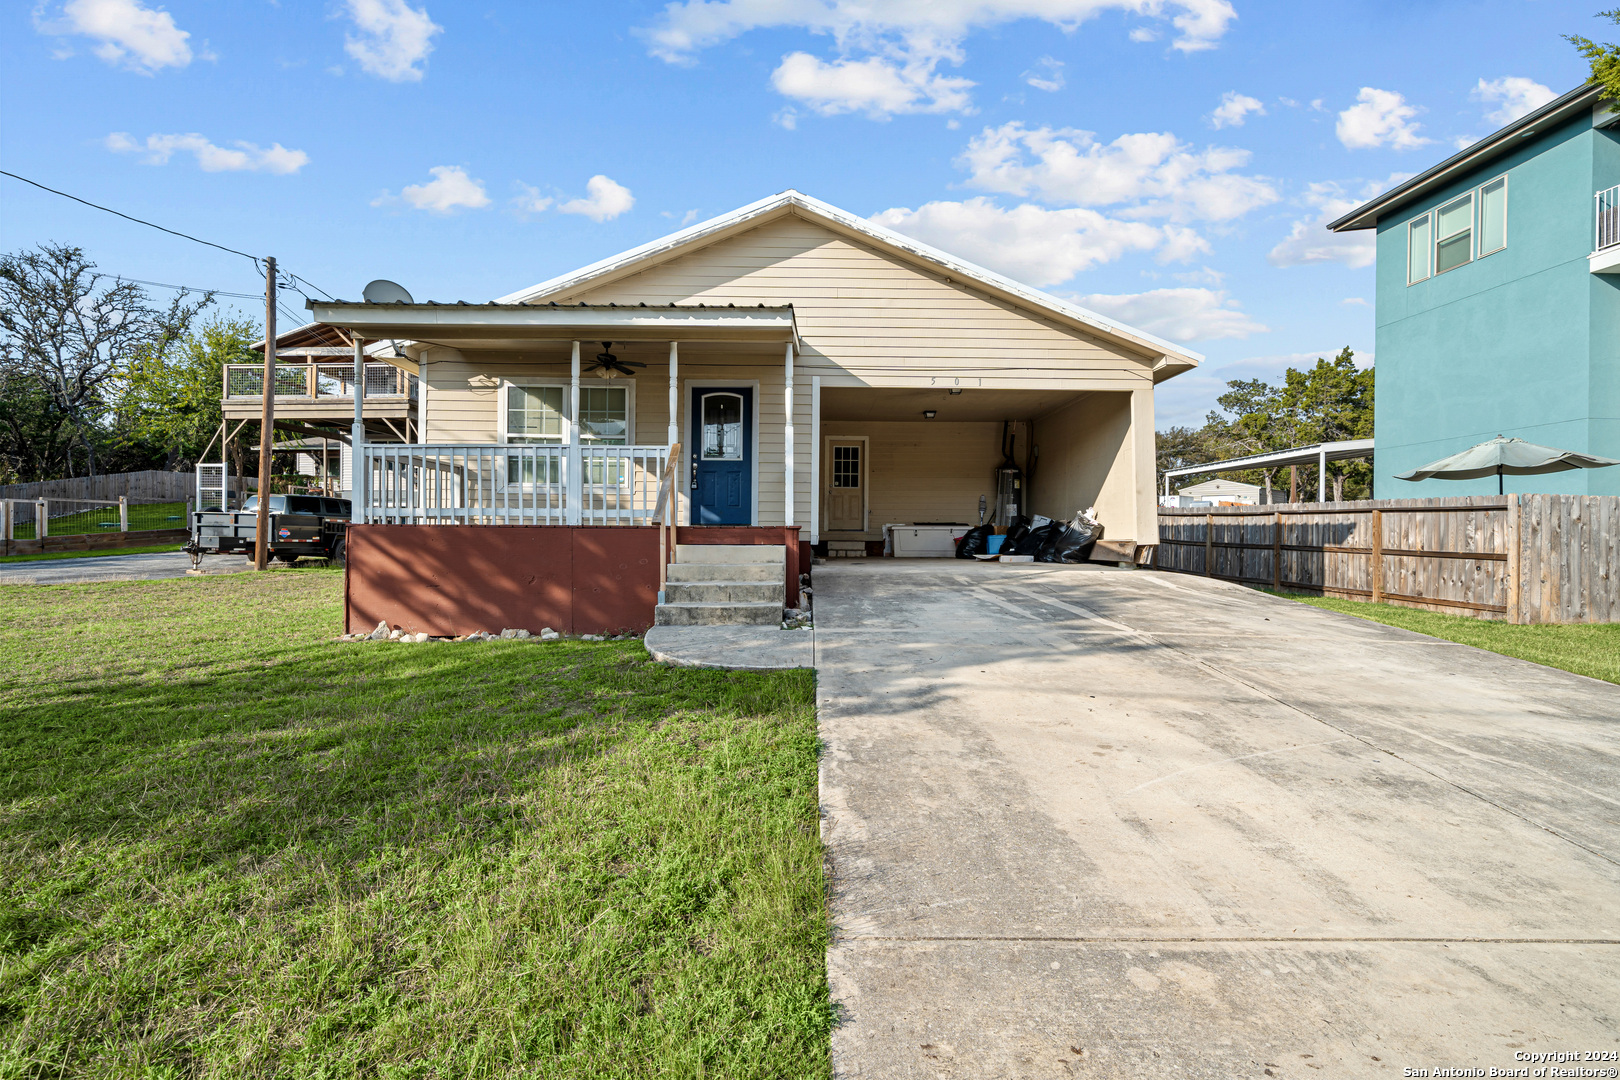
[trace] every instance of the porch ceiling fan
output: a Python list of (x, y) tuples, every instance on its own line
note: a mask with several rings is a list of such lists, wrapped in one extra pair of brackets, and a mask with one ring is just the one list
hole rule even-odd
[(596, 372), (601, 378), (611, 379), (620, 374), (631, 375), (635, 373), (634, 369), (639, 369), (647, 367), (643, 362), (622, 360), (610, 351), (612, 342), (603, 341), (603, 352), (597, 354), (587, 370)]

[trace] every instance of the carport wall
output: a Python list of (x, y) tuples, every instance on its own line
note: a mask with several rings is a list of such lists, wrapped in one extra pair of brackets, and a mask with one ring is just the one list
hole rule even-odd
[[(918, 419), (914, 420), (820, 420), (819, 538), (880, 540), (885, 524), (920, 522), (977, 522), (980, 495), (994, 504), (994, 471), (1002, 462), (1002, 422)], [(1031, 420), (1012, 420), (1015, 463), (1023, 470), (1029, 462), (1031, 431), (1040, 455), (1025, 500), (1026, 512), (1067, 519), (1079, 510), (1095, 506), (1107, 538), (1152, 544), (1157, 531), (1155, 506), (1139, 498), (1144, 468), (1151, 486), (1153, 462), (1151, 394), (1101, 392), (1081, 395), (1054, 392), (1053, 398), (1065, 403)], [(838, 531), (830, 529), (827, 504), (831, 473), (828, 448), (840, 438), (865, 438), (866, 530)], [(939, 402), (941, 415), (964, 397)], [(1133, 402), (1142, 415), (1133, 417)]]

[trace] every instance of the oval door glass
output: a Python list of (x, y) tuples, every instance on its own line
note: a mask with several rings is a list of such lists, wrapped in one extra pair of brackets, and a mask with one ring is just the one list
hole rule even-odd
[(702, 405), (702, 426), (701, 457), (705, 460), (741, 461), (743, 457), (743, 402), (741, 396), (733, 393), (716, 393), (704, 395)]

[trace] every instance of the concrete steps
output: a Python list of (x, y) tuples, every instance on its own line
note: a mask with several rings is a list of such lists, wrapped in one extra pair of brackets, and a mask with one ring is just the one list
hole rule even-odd
[(675, 561), (668, 569), (664, 603), (655, 608), (655, 626), (779, 625), (782, 620), (786, 594), (786, 550), (785, 546), (711, 545), (680, 545), (676, 546)]

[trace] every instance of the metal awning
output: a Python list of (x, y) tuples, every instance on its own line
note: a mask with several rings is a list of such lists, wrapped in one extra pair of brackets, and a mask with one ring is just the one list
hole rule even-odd
[(368, 340), (405, 340), (475, 349), (524, 348), (542, 341), (594, 340), (798, 343), (793, 306), (749, 306), (692, 304), (644, 305), (473, 304), (333, 302), (308, 301), (316, 322), (348, 329)]
[(1325, 485), (1325, 464), (1330, 461), (1370, 458), (1373, 452), (1375, 440), (1368, 438), (1311, 444), (1278, 451), (1227, 459), (1164, 471), (1165, 495), (1170, 494), (1169, 487), (1171, 478), (1185, 476), (1263, 468), (1317, 464), (1322, 476), (1319, 480), (1319, 493)]

